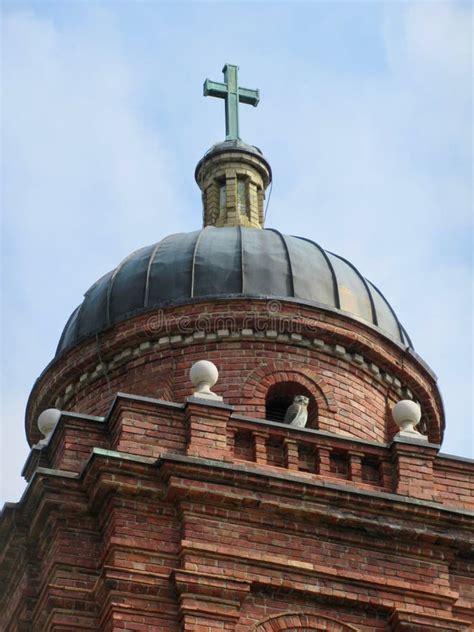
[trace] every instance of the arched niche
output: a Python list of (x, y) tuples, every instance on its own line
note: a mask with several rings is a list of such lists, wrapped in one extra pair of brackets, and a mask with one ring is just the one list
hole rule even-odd
[(305, 385), (297, 381), (285, 380), (286, 381), (276, 382), (267, 389), (265, 400), (265, 419), (278, 422), (283, 423), (287, 409), (293, 403), (295, 396), (300, 395), (307, 397), (309, 401), (308, 408), (308, 419), (306, 425), (309, 428), (318, 428), (318, 409), (314, 393)]
[(310, 399), (309, 414), (309, 423), (306, 427), (315, 428), (321, 427), (319, 422), (332, 417), (337, 411), (336, 403), (331, 391), (322, 376), (318, 375), (308, 366), (285, 362), (271, 361), (262, 364), (251, 372), (244, 383), (242, 395), (244, 400), (246, 399), (256, 406), (262, 417), (267, 418), (269, 400), (274, 396), (280, 399), (279, 407), (280, 412), (278, 420), (272, 414), (270, 420), (280, 421), (284, 405), (292, 403), (292, 397), (297, 394), (307, 395)]

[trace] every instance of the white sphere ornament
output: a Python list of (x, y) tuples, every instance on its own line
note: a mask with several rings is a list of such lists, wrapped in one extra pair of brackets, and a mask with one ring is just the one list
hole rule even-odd
[(61, 411), (54, 408), (50, 408), (45, 410), (39, 415), (37, 423), (38, 428), (45, 438), (39, 443), (45, 443), (49, 438), (57, 424), (61, 416)]
[(411, 400), (400, 400), (392, 409), (392, 416), (394, 421), (400, 429), (399, 435), (415, 435), (419, 438), (423, 438), (425, 437), (414, 428), (420, 422), (421, 416), (421, 410), (419, 404)]
[(218, 401), (222, 401), (222, 398), (211, 391), (211, 387), (217, 383), (219, 375), (217, 367), (211, 362), (207, 360), (200, 360), (192, 365), (190, 372), (190, 379), (197, 390), (193, 393), (193, 397)]

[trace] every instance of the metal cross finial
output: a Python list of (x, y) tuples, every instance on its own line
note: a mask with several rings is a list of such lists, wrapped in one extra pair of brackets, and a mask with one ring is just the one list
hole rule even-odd
[(203, 91), (204, 96), (212, 96), (225, 99), (226, 109), (226, 140), (236, 140), (240, 139), (239, 132), (239, 125), (238, 110), (239, 102), (250, 104), (256, 107), (259, 102), (259, 90), (254, 90), (243, 88), (238, 86), (238, 66), (227, 64), (223, 67), (224, 79), (224, 83), (215, 82), (208, 79), (204, 82)]

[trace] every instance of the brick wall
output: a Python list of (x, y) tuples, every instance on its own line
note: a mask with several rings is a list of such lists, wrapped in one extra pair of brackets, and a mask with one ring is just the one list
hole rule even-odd
[[(299, 429), (240, 415), (227, 405), (191, 400), (185, 405), (131, 395), (120, 395), (105, 418), (64, 413), (46, 448), (34, 450), (25, 469), (31, 482), (23, 502), (6, 509), (0, 522), (0, 535), (5, 543), (1, 574), (3, 627), (7, 630), (196, 630), (225, 630), (265, 632), (272, 630), (467, 630), (474, 621), (472, 606), (473, 574), (467, 553), (472, 545), (472, 518), (464, 512), (467, 504), (474, 508), (474, 496), (462, 484), (474, 471), (472, 464), (440, 455), (432, 444), (397, 441), (389, 445), (311, 429)], [(444, 500), (436, 494), (446, 471), (450, 471), (449, 484), (454, 489), (457, 471), (462, 495)], [(419, 488), (416, 476), (422, 460), (435, 474)]]
[[(445, 632), (474, 629), (473, 528), (473, 463), (438, 453), (444, 416), (434, 378), (419, 360), (365, 325), (299, 306), (281, 305), (282, 313), (313, 320), (295, 333), (293, 320), (286, 318), (283, 328), (262, 330), (242, 320), (247, 309), (265, 323), (265, 302), (233, 302), (169, 309), (172, 324), (165, 333), (151, 323), (152, 314), (122, 323), (100, 337), (100, 363), (95, 342), (86, 341), (51, 365), (36, 383), (27, 409), (30, 439), (37, 440), (37, 412), (54, 404), (65, 410), (47, 445), (33, 448), (23, 471), (30, 484), (21, 502), (5, 506), (0, 521), (0, 628), (7, 632), (93, 630), (228, 632), (390, 631)], [(310, 428), (299, 429), (265, 419), (265, 395), (271, 387), (293, 381), (313, 397), (317, 418)], [(420, 401), (429, 442), (396, 437), (389, 413), (391, 405), (404, 396)], [(195, 360), (212, 359), (221, 371), (215, 390), (225, 398), (222, 404), (193, 398), (187, 372)], [(186, 316), (190, 331), (178, 334), (176, 322)], [(208, 313), (206, 332), (196, 326), (200, 312)], [(232, 313), (236, 327), (226, 320)]]

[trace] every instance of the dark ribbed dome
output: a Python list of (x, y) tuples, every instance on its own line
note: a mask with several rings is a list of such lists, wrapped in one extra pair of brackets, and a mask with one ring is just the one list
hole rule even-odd
[(103, 276), (87, 291), (83, 302), (73, 313), (66, 325), (56, 352), (57, 356), (83, 339), (95, 334), (120, 321), (148, 310), (205, 298), (236, 297), (290, 299), (341, 311), (378, 327), (385, 335), (406, 346), (411, 346), (411, 342), (392, 309), (381, 293), (346, 260), (323, 249), (309, 239), (283, 235), (276, 230), (235, 227), (208, 227), (195, 232), (170, 235), (158, 243), (138, 250), (130, 255), (114, 270)]

